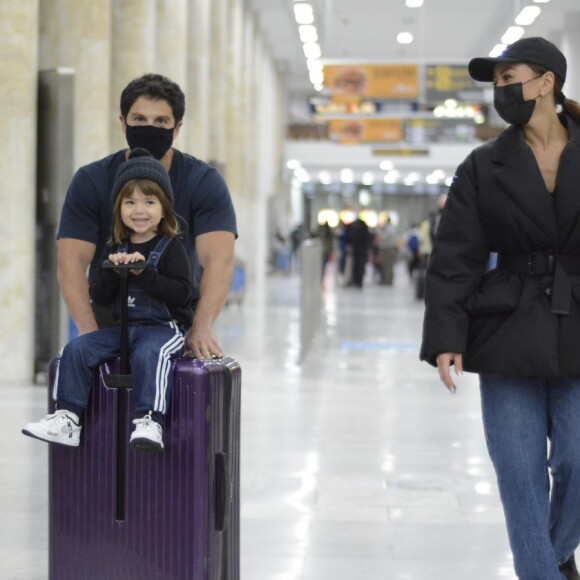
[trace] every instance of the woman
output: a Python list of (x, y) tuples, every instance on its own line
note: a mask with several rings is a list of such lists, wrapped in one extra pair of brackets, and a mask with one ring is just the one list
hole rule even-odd
[[(438, 367), (440, 379), (451, 392), (457, 390), (449, 368), (454, 365), (457, 376), (464, 370), (479, 373), (484, 427), (489, 453), (495, 468), (517, 575), (522, 580), (580, 579), (573, 557), (580, 540), (580, 105), (563, 96), (562, 87), (566, 77), (566, 59), (556, 46), (542, 38), (532, 36), (513, 43), (498, 58), (475, 58), (469, 64), (469, 73), (475, 80), (494, 82), (494, 105), (498, 113), (510, 126), (496, 139), (477, 147), (458, 168), (450, 189), (436, 237), (426, 279), (426, 304), (421, 359)], [(491, 252), (498, 252), (497, 268), (485, 272)], [(551, 495), (548, 467), (552, 477)]]

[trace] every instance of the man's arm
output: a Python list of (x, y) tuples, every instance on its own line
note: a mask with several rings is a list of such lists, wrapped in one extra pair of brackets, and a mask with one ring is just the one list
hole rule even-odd
[(89, 285), (87, 277), (87, 269), (92, 260), (96, 248), (95, 244), (88, 242), (71, 238), (60, 238), (58, 242), (58, 263), (57, 276), (61, 291), (67, 307), (81, 335), (98, 329), (91, 305), (89, 293)]
[(187, 336), (187, 346), (196, 357), (207, 358), (214, 356), (223, 357), (223, 352), (214, 335), (212, 327), (226, 301), (232, 279), (235, 237), (233, 233), (224, 231), (217, 231), (198, 235), (196, 239), (196, 251), (203, 270), (199, 291), (200, 297), (195, 311), (193, 325)]

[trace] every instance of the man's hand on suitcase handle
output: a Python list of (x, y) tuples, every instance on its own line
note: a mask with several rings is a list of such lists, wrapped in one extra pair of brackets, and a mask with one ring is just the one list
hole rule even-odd
[(224, 354), (215, 336), (211, 327), (198, 324), (194, 321), (193, 325), (185, 337), (185, 349), (190, 351), (195, 358), (222, 358)]
[(113, 268), (116, 270), (125, 269), (129, 268), (131, 273), (138, 276), (148, 265), (142, 253), (136, 252), (129, 254), (120, 252), (122, 253), (109, 254), (108, 259), (103, 264), (103, 268)]

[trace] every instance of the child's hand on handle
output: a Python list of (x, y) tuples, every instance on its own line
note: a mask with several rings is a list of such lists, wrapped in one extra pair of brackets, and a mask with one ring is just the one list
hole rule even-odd
[[(123, 264), (129, 264), (142, 261), (145, 261), (145, 257), (139, 252), (135, 252), (130, 254), (121, 252), (113, 254), (109, 254), (108, 258), (112, 263), (116, 265)], [(143, 272), (142, 268), (137, 270), (130, 270), (131, 273), (135, 275), (139, 275)]]
[(463, 374), (462, 354), (458, 353), (441, 353), (436, 360), (440, 378), (443, 383), (451, 393), (456, 393), (457, 388), (452, 379), (450, 370), (451, 362), (453, 362), (455, 367), (455, 374), (458, 376)]

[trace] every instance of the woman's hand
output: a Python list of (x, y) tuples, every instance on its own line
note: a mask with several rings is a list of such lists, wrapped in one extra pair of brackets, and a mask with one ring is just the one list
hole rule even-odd
[(457, 388), (452, 379), (450, 370), (451, 362), (453, 362), (455, 367), (455, 374), (458, 376), (463, 373), (462, 354), (458, 353), (442, 353), (436, 359), (439, 375), (442, 382), (451, 393), (456, 393)]
[[(108, 258), (112, 263), (116, 265), (123, 264), (129, 264), (141, 261), (145, 261), (145, 257), (139, 252), (135, 252), (130, 254), (121, 252), (113, 254), (109, 254)], [(137, 275), (141, 274), (143, 270), (139, 269), (137, 270), (130, 270), (131, 274)]]

